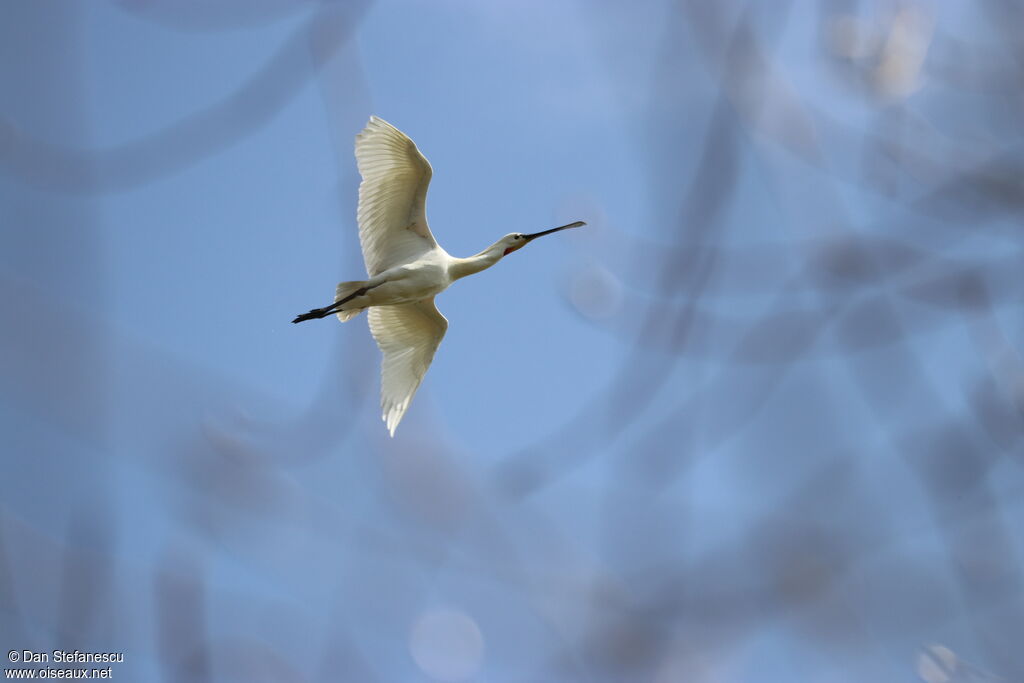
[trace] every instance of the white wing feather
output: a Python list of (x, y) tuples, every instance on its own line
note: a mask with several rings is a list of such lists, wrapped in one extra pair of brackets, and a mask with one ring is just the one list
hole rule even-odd
[(372, 116), (363, 131), (356, 136), (355, 154), (362, 179), (359, 190), (358, 218), (360, 239), (367, 271), (371, 277), (393, 266), (412, 262), (437, 245), (427, 223), (425, 208), (426, 195), (432, 172), (430, 164), (408, 137), (385, 120)]
[(419, 302), (399, 305), (370, 307), (368, 312), (369, 324), (372, 334), (383, 354), (381, 376), (381, 401), (382, 415), (391, 436), (404, 415), (423, 378), (448, 327), (448, 320), (438, 311), (432, 297)]

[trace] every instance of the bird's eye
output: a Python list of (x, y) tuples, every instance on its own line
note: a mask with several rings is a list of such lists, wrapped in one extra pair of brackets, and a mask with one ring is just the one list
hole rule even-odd
[(514, 239), (517, 240), (519, 240), (521, 237), (521, 235), (514, 235)]

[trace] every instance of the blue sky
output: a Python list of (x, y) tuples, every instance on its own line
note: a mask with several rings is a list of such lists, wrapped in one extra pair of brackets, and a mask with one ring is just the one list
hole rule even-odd
[[(1001, 636), (1023, 628), (1019, 457), (1020, 332), (1017, 217), (1001, 169), (1016, 169), (1017, 105), (996, 87), (1013, 66), (996, 14), (949, 4), (713, 3), (386, 1), (363, 4), (290, 0), (161, 2), (125, 1), (12, 5), (1, 23), (0, 204), (7, 210), (0, 259), (6, 317), (0, 414), (13, 475), (0, 483), (0, 645), (125, 650), (127, 662), (114, 676), (142, 680), (325, 680), (344, 670), (351, 680), (909, 680), (937, 645), (1010, 681), (1021, 669)], [(452, 255), (472, 255), (505, 234), (584, 220), (590, 225), (540, 241), (438, 297), (451, 328), (393, 441), (378, 416), (378, 355), (363, 318), (290, 325), (295, 314), (330, 302), (337, 281), (360, 278), (353, 137), (374, 113), (413, 137), (434, 168), (427, 211), (435, 236)]]
[[(364, 321), (343, 328), (328, 324), (298, 330), (287, 324), (294, 308), (318, 306), (337, 281), (362, 274), (354, 223), (355, 166), (350, 142), (371, 112), (387, 118), (414, 138), (435, 167), (428, 210), (435, 233), (450, 252), (469, 256), (507, 232), (541, 229), (578, 216), (592, 223), (589, 232), (535, 248), (446, 294), (440, 305), (453, 324), (416, 405), (473, 451), (505, 450), (557, 425), (576, 402), (606, 380), (616, 346), (565, 306), (564, 285), (586, 259), (598, 256), (607, 222), (617, 219), (628, 226), (651, 220), (638, 212), (644, 192), (628, 136), (628, 111), (611, 106), (612, 95), (592, 60), (579, 8), (563, 5), (514, 11), (509, 27), (502, 16), (459, 5), (384, 3), (368, 9), (355, 45), (339, 57), (364, 67), (366, 83), (356, 83), (344, 114), (326, 106), (323, 88), (311, 81), (267, 126), (185, 172), (105, 199), (116, 320), (167, 347), (298, 405), (306, 401), (340, 344), (368, 345)], [(241, 82), (266, 58), (268, 41), (283, 41), (306, 17), (256, 30), (190, 35), (161, 30), (106, 5), (89, 11), (90, 112), (100, 144), (118, 144), (193, 112), (200, 103), (219, 100), (227, 83)], [(401, 57), (387, 37), (399, 26), (422, 26), (401, 42)], [(529, 46), (508, 58), (514, 39)], [(163, 308), (144, 305), (155, 297), (168, 302)], [(147, 58), (125, 60), (133, 47)], [(531, 22), (543, 29), (524, 36)]]

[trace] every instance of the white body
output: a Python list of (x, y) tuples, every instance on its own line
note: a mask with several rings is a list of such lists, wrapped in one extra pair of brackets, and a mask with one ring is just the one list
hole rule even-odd
[(449, 325), (434, 305), (434, 297), (460, 278), (483, 270), (537, 236), (584, 224), (579, 222), (533, 235), (509, 234), (474, 257), (454, 258), (438, 245), (427, 224), (425, 209), (426, 194), (432, 174), (430, 164), (406, 135), (383, 120), (372, 116), (365, 129), (356, 138), (355, 153), (362, 180), (359, 191), (358, 221), (360, 239), (369, 279), (339, 283), (334, 305), (297, 317), (294, 323), (335, 313), (344, 323), (368, 308), (370, 330), (383, 354), (381, 398), (383, 417), (392, 436), (421, 382)]
[(364, 295), (353, 299), (350, 304), (345, 304), (343, 309), (357, 309), (367, 307), (417, 302), (434, 296), (445, 290), (454, 280), (450, 273), (450, 264), (454, 259), (439, 247), (435, 247), (413, 262), (393, 267), (365, 281), (365, 285), (373, 288)]

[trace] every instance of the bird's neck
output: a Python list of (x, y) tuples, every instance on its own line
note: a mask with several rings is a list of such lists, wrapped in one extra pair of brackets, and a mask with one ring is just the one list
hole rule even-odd
[(465, 258), (454, 258), (449, 268), (450, 277), (454, 280), (479, 272), (497, 263), (503, 257), (503, 250), (500, 244), (496, 243), (483, 251), (473, 256)]

